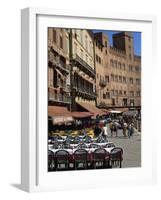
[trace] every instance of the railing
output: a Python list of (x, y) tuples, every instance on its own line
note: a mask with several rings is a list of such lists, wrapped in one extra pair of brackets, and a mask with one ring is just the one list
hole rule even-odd
[(75, 58), (77, 62), (78, 62), (84, 67), (91, 73), (94, 75), (95, 75), (94, 69), (89, 65), (81, 58), (77, 55), (76, 54), (76, 58)]
[(85, 94), (92, 96), (92, 97), (96, 97), (96, 93), (89, 88), (85, 88), (78, 86), (74, 85), (73, 87), (79, 92)]
[(49, 101), (54, 101), (58, 102), (69, 103), (70, 105), (71, 101), (71, 97), (69, 95), (63, 94), (64, 95), (57, 93), (50, 93), (49, 91)]
[(99, 83), (100, 86), (105, 87), (107, 85), (107, 81), (103, 80), (100, 80)]

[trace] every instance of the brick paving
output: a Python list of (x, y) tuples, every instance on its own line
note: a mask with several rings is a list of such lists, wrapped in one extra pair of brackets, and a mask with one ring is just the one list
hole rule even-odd
[(108, 138), (110, 142), (112, 142), (117, 146), (122, 147), (124, 152), (123, 157), (124, 161), (123, 159), (122, 167), (124, 168), (137, 167), (141, 167), (141, 134), (139, 132), (135, 132), (133, 136), (130, 138), (125, 138), (123, 135), (122, 130), (119, 130), (118, 135), (118, 137), (115, 137), (115, 133), (114, 135), (111, 139), (111, 137)]

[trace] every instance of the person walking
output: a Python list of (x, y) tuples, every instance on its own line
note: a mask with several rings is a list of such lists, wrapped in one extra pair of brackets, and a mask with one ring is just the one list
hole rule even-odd
[(128, 126), (128, 136), (130, 139), (131, 135), (132, 127), (130, 123)]
[(102, 130), (98, 125), (97, 123), (94, 129), (94, 134), (96, 138), (101, 134)]
[(127, 123), (125, 121), (123, 124), (123, 134), (126, 139), (127, 136)]
[(108, 132), (108, 126), (107, 128), (106, 123), (104, 123), (103, 130), (103, 136), (105, 141), (107, 142)]

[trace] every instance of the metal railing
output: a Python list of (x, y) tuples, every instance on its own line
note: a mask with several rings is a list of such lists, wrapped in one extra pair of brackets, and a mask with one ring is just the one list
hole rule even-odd
[(91, 73), (94, 75), (95, 75), (95, 72), (93, 68), (89, 65), (81, 58), (76, 54), (76, 57), (75, 58), (77, 62), (78, 62), (84, 67)]
[(49, 98), (48, 96), (49, 100), (50, 101), (61, 102), (65, 103), (69, 103), (70, 105), (71, 101), (71, 97), (69, 95), (63, 94), (64, 95), (57, 93), (50, 93), (49, 91)]
[(102, 79), (102, 80), (99, 81), (99, 85), (103, 87), (105, 87), (107, 85), (107, 81), (106, 81)]

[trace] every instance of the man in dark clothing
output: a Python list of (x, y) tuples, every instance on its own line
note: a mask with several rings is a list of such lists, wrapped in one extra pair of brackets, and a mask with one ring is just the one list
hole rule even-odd
[(94, 133), (95, 137), (98, 137), (102, 131), (101, 129), (97, 124), (94, 129)]

